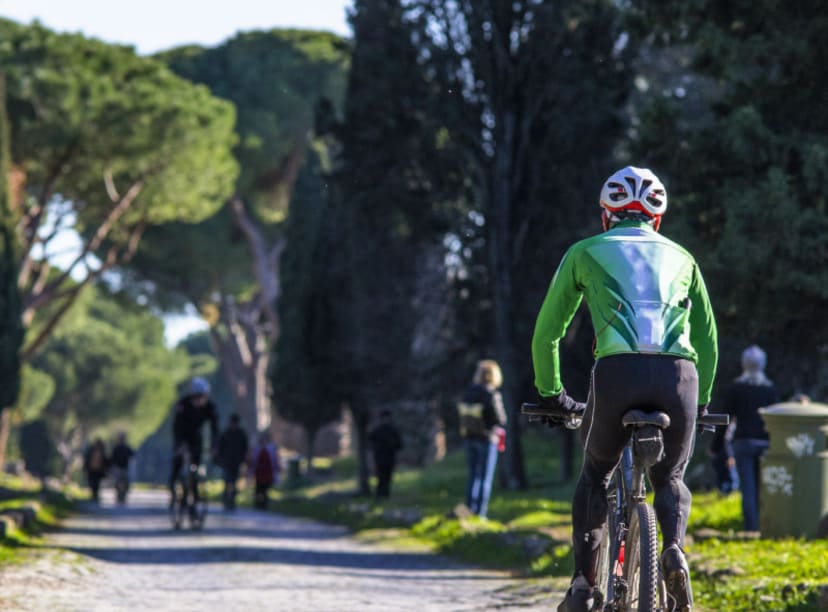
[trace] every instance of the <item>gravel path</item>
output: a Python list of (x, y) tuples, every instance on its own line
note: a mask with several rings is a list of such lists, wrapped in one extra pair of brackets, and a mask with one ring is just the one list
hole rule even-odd
[(413, 552), (400, 552), (357, 542), (344, 529), (308, 521), (241, 509), (232, 514), (213, 511), (203, 532), (172, 532), (165, 508), (166, 496), (158, 492), (133, 492), (128, 508), (114, 508), (106, 496), (102, 508), (90, 507), (66, 522), (64, 529), (47, 537), (48, 548), (38, 551), (28, 563), (6, 567), (0, 577), (0, 610), (69, 611), (151, 610), (156, 611), (217, 610), (223, 612), (264, 610), (331, 611), (416, 610), (420, 611), (531, 610), (551, 609), (561, 596), (537, 585), (511, 579), (500, 573), (464, 567), (436, 555)]

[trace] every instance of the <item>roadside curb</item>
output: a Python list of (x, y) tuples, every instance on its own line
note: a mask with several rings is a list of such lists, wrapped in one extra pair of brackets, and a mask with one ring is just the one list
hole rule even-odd
[(0, 539), (4, 539), (15, 530), (28, 531), (36, 524), (36, 520), (38, 508), (33, 506), (23, 506), (16, 508), (9, 508), (0, 510)]

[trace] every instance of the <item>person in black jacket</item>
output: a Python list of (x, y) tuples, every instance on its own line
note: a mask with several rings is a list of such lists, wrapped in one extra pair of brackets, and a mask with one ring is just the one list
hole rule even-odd
[(403, 443), (399, 432), (393, 424), (390, 411), (384, 409), (380, 414), (380, 423), (369, 434), (369, 440), (373, 449), (377, 477), (376, 498), (386, 498), (390, 496), (390, 491), (396, 459), (397, 452), (403, 448)]
[(730, 445), (725, 444), (725, 430), (720, 427), (711, 447), (713, 452), (722, 451), (729, 455), (727, 461), (731, 463), (735, 462), (742, 494), (742, 506), (744, 531), (759, 531), (759, 460), (769, 446), (769, 437), (761, 417), (758, 412), (759, 408), (769, 406), (779, 401), (778, 391), (774, 383), (765, 376), (766, 354), (760, 347), (753, 345), (744, 350), (741, 358), (743, 373), (731, 383), (725, 395), (722, 408), (730, 415), (735, 424)]
[(228, 426), (218, 439), (217, 458), (223, 472), (224, 488), (223, 499), (225, 508), (229, 510), (235, 509), (236, 487), (241, 465), (246, 461), (248, 450), (248, 436), (240, 424), (240, 418), (238, 414), (234, 414), (230, 417)]
[(200, 465), (203, 444), (202, 431), (204, 425), (209, 423), (210, 431), (210, 437), (209, 441), (211, 452), (214, 452), (218, 428), (216, 407), (209, 398), (210, 385), (204, 378), (196, 377), (191, 380), (188, 393), (179, 400), (174, 407), (173, 434), (173, 442), (174, 454), (169, 482), (170, 490), (172, 494), (171, 503), (174, 502), (175, 490), (174, 486), (177, 477), (183, 465), (185, 450), (190, 456), (190, 465)]
[(506, 419), (502, 398), (499, 389), (502, 384), (502, 375), (499, 365), (494, 360), (482, 360), (478, 364), (472, 383), (466, 390), (458, 407), (460, 423), (460, 432), (465, 442), (467, 457), (468, 475), (466, 491), (466, 505), (472, 513), (484, 518), (486, 517), (499, 448), (503, 436)]
[(91, 493), (92, 502), (99, 503), (100, 499), (100, 484), (106, 474), (108, 466), (106, 451), (103, 440), (97, 437), (87, 449), (84, 455), (84, 470), (86, 474)]
[(119, 432), (116, 438), (116, 442), (112, 449), (109, 464), (111, 468), (111, 475), (115, 485), (117, 503), (122, 504), (126, 503), (126, 498), (129, 488), (129, 464), (134, 454), (134, 450), (127, 444), (126, 432)]

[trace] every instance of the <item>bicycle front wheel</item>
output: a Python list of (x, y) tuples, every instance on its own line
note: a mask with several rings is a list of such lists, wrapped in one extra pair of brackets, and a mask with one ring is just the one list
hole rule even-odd
[(177, 530), (182, 528), (187, 506), (187, 490), (183, 483), (178, 481), (174, 484), (169, 509), (170, 517), (173, 529)]
[(653, 508), (644, 502), (640, 502), (633, 508), (625, 544), (624, 576), (627, 586), (625, 601), (625, 610), (644, 612), (656, 612), (659, 608), (659, 587), (660, 575), (658, 565), (658, 546), (655, 514)]

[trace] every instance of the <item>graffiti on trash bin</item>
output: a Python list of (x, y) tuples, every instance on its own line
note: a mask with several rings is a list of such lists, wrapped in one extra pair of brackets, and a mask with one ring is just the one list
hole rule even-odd
[(815, 439), (807, 433), (800, 433), (800, 434), (786, 438), (785, 443), (789, 450), (798, 458), (808, 455), (814, 455)]
[(774, 494), (780, 494), (789, 496), (793, 496), (793, 478), (786, 468), (782, 466), (767, 466), (762, 471), (762, 480), (769, 493)]

